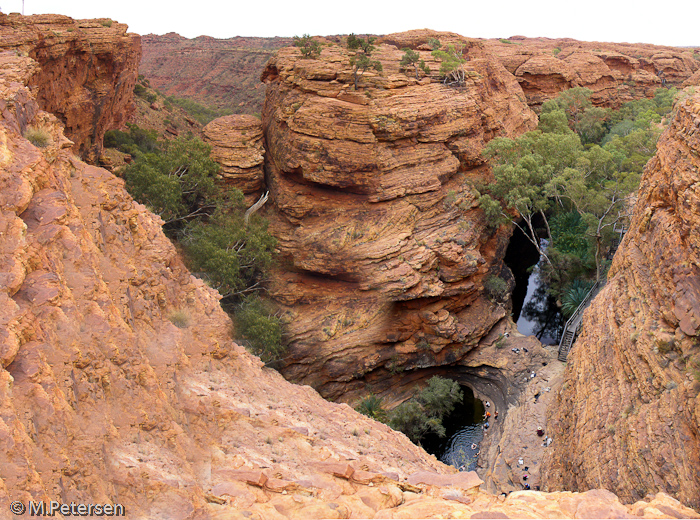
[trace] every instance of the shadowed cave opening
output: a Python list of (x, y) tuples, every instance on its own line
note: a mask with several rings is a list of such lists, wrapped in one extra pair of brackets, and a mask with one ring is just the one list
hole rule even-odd
[(434, 455), (445, 464), (451, 465), (463, 471), (471, 471), (476, 469), (479, 452), (479, 446), (484, 434), (483, 430), (485, 409), (484, 403), (475, 397), (473, 390), (469, 386), (459, 385), (464, 395), (462, 402), (457, 404), (454, 411), (443, 419), (442, 422), (447, 434), (442, 438), (433, 433), (427, 434), (422, 443), (423, 448), (429, 453)]

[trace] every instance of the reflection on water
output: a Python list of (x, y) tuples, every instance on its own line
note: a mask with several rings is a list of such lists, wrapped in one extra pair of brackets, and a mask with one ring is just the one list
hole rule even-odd
[[(423, 446), (428, 452), (434, 454), (438, 459), (447, 464), (467, 471), (476, 469), (479, 447), (484, 433), (482, 426), (484, 421), (485, 408), (483, 403), (474, 397), (473, 391), (469, 387), (461, 386), (464, 396), (462, 404), (457, 406), (451, 415), (442, 421), (446, 429), (446, 436), (442, 438), (432, 434), (424, 438)], [(475, 444), (475, 448), (471, 447)]]
[(516, 325), (519, 332), (527, 336), (534, 335), (545, 345), (551, 345), (558, 344), (564, 325), (564, 320), (553, 298), (549, 297), (547, 293), (547, 286), (542, 283), (539, 273), (539, 263), (533, 270), (528, 280), (527, 292), (525, 297), (524, 304)]

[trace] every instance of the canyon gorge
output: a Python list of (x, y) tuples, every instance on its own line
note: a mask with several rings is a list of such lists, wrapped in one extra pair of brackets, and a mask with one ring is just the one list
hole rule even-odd
[[(422, 30), (382, 36), (373, 57), (383, 64), (382, 74), (366, 71), (355, 90), (347, 50), (328, 37), (318, 59), (303, 59), (298, 48), (249, 40), (237, 44), (264, 47), (244, 70), (257, 78), (246, 105), (260, 104), (261, 120), (241, 113), (212, 121), (202, 131), (221, 167), (222, 187), (239, 187), (250, 201), (270, 190), (264, 213), (277, 240), (279, 261), (268, 288), (284, 323), (289, 350), (277, 373), (232, 340), (231, 321), (219, 306), (220, 295), (187, 270), (175, 246), (162, 234), (162, 220), (128, 195), (122, 179), (96, 166), (105, 130), (122, 127), (134, 110), (133, 91), (143, 42), (142, 72), (159, 89), (173, 73), (167, 87), (185, 96), (188, 74), (168, 72), (170, 55), (201, 48), (195, 70), (230, 43), (205, 37), (188, 41), (176, 35), (138, 37), (116, 21), (0, 14), (0, 399), (0, 518), (14, 499), (122, 503), (129, 518), (474, 518), (545, 517), (698, 518), (700, 383), (693, 370), (700, 371), (698, 259), (700, 94), (684, 90), (644, 176), (631, 227), (615, 257), (607, 285), (586, 313), (583, 330), (564, 368), (551, 349), (515, 331), (508, 297), (488, 293), (486, 280), (493, 275), (514, 284), (503, 259), (513, 228), (490, 225), (476, 202), (475, 188), (490, 179), (490, 169), (480, 153), (487, 142), (498, 136), (514, 137), (535, 128), (540, 105), (567, 87), (588, 86), (597, 105), (614, 107), (627, 100), (651, 95), (661, 84), (692, 85), (700, 67), (691, 50), (513, 37), (506, 43)], [(479, 474), (448, 467), (397, 432), (352, 410), (358, 400), (373, 392), (390, 405), (401, 402), (433, 375), (443, 375), (469, 387), (503, 413), (483, 444)], [(467, 48), (467, 84), (457, 89), (399, 71), (402, 48), (412, 48), (434, 73), (441, 65), (430, 56), (430, 37)], [(555, 443), (535, 456), (543, 461), (532, 473), (544, 491), (519, 491), (523, 423), (535, 443), (534, 424), (543, 424)], [(217, 82), (231, 65), (215, 60), (208, 95), (222, 104), (231, 87)], [(46, 147), (36, 146), (23, 137), (29, 128), (40, 128), (50, 136)], [(514, 356), (515, 347), (528, 349), (528, 356)]]

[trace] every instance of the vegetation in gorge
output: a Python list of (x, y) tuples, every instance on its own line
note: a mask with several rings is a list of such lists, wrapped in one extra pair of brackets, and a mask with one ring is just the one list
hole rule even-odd
[(631, 199), (636, 191), (645, 164), (653, 156), (662, 127), (662, 118), (671, 111), (676, 89), (658, 89), (655, 98), (629, 102), (617, 111), (592, 106), (589, 89), (575, 88), (561, 93), (558, 97), (543, 104), (538, 129), (514, 139), (500, 138), (492, 140), (483, 152), (493, 166), (494, 182), (481, 186), (479, 202), (493, 226), (509, 221), (518, 226), (537, 249), (546, 264), (542, 274), (553, 296), (560, 298), (566, 294), (572, 298), (581, 291), (574, 284), (577, 279), (581, 283), (604, 277), (606, 255), (619, 235), (616, 231), (626, 225), (631, 207)]
[(243, 220), (246, 208), (242, 192), (235, 189), (222, 190), (215, 179), (220, 166), (210, 158), (210, 146), (196, 138), (190, 139), (179, 138), (168, 142), (157, 141), (156, 132), (143, 130), (135, 125), (129, 125), (129, 132), (112, 131), (106, 134), (105, 143), (133, 156), (134, 160), (124, 171), (127, 191), (136, 199), (162, 218), (166, 234), (181, 246), (191, 270), (220, 292), (224, 309), (233, 314), (237, 332), (243, 336), (245, 344), (266, 362), (278, 359), (283, 353), (280, 321), (259, 296), (264, 287), (266, 273), (273, 261), (273, 252), (276, 242), (267, 229), (267, 221), (253, 214), (248, 223)]
[(393, 429), (405, 433), (415, 444), (419, 444), (428, 432), (436, 433), (440, 438), (445, 436), (445, 429), (442, 423), (443, 418), (453, 411), (457, 403), (462, 401), (463, 394), (457, 382), (434, 375), (428, 382), (428, 385), (417, 393), (413, 397), (387, 412), (382, 408), (381, 399), (373, 395), (368, 396), (358, 406), (356, 410), (368, 416), (386, 423)]

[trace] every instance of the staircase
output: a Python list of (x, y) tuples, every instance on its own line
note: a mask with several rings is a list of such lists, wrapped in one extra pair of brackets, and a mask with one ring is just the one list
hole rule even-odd
[(582, 324), (583, 311), (587, 308), (590, 303), (604, 285), (606, 281), (602, 280), (595, 283), (584, 299), (566, 323), (559, 346), (558, 357), (559, 361), (566, 361), (569, 352), (580, 331)]

